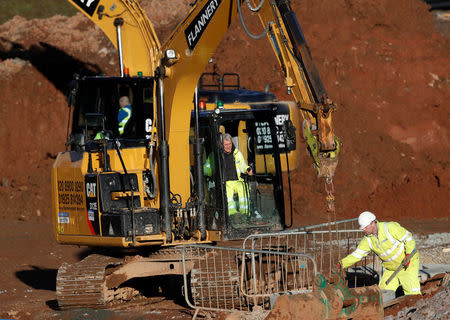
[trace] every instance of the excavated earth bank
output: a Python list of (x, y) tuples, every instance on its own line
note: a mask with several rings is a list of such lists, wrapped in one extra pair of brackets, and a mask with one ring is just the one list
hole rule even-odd
[[(329, 96), (338, 106), (334, 121), (336, 133), (344, 144), (335, 178), (337, 215), (339, 219), (353, 217), (363, 210), (373, 210), (381, 220), (397, 219), (417, 233), (449, 232), (450, 158), (450, 38), (438, 32), (426, 4), (418, 0), (369, 0), (323, 1), (299, 0), (292, 3)], [(17, 16), (0, 26), (0, 154), (0, 220), (3, 228), (0, 263), (4, 272), (0, 277), (0, 316), (25, 319), (49, 310), (54, 296), (54, 273), (63, 260), (77, 261), (78, 248), (58, 246), (53, 240), (50, 225), (50, 169), (57, 152), (65, 149), (68, 115), (65, 99), (66, 87), (74, 72), (89, 74), (99, 73), (118, 74), (116, 51), (99, 30), (82, 15), (70, 17), (57, 16), (43, 20), (27, 20)], [(209, 67), (220, 72), (240, 72), (243, 87), (262, 91), (267, 83), (280, 99), (291, 99), (285, 93), (282, 74), (266, 40), (255, 41), (246, 36), (239, 22), (235, 20), (214, 56), (215, 65)], [(325, 197), (323, 181), (317, 178), (305, 151), (298, 170), (292, 174), (295, 226), (325, 221)], [(141, 1), (163, 42), (178, 21), (189, 9), (189, 0), (159, 1)], [(255, 34), (261, 31), (256, 18), (246, 13), (246, 23)]]

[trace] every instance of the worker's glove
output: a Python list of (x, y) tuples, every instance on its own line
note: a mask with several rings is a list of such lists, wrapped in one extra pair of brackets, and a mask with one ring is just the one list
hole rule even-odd
[[(405, 269), (407, 269), (409, 265), (411, 260), (409, 260), (404, 266)], [(406, 254), (406, 255), (404, 259), (406, 262), (406, 260), (410, 254)]]
[(334, 266), (332, 271), (336, 273), (340, 273), (338, 274), (342, 273), (343, 269), (341, 263), (339, 262)]

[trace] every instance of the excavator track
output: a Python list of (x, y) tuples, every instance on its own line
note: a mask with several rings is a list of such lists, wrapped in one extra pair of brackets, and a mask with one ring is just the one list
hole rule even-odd
[(60, 309), (68, 309), (86, 307), (97, 308), (105, 305), (110, 299), (105, 283), (106, 270), (108, 266), (121, 264), (122, 259), (94, 254), (87, 257), (81, 261), (73, 264), (63, 263), (58, 272), (56, 284), (56, 292), (58, 303)]
[[(139, 258), (139, 256), (127, 256), (123, 258), (116, 258), (105, 255), (97, 254), (91, 254), (81, 261), (73, 264), (63, 263), (58, 271), (56, 286), (56, 291), (58, 303), (60, 309), (88, 308), (99, 308), (116, 306), (134, 299), (139, 295), (139, 291), (129, 287), (118, 287), (111, 276), (117, 268), (125, 265), (129, 262)], [(181, 261), (181, 257), (182, 247), (169, 247), (162, 248), (151, 254), (147, 259), (154, 261)]]
[[(113, 277), (114, 271), (141, 257), (138, 256), (127, 256), (123, 258), (117, 258), (93, 253), (81, 261), (73, 264), (63, 263), (58, 271), (56, 289), (58, 304), (60, 309), (116, 307), (121, 304), (133, 300), (139, 295), (139, 291), (133, 288), (120, 286), (114, 283)], [(190, 279), (190, 295), (195, 305), (208, 308), (228, 310), (233, 309), (247, 309), (247, 305), (239, 290), (239, 256), (235, 253), (224, 255), (222, 251), (214, 249), (206, 253), (189, 250), (185, 250), (185, 259), (189, 261), (191, 266)], [(162, 248), (149, 255), (146, 261), (182, 261), (182, 246)]]
[[(181, 261), (182, 259), (182, 254), (183, 246), (179, 245), (181, 246), (175, 246), (163, 247), (149, 255), (149, 258), (156, 261), (161, 260), (165, 261), (168, 260)], [(187, 254), (189, 254), (189, 251), (187, 251)]]

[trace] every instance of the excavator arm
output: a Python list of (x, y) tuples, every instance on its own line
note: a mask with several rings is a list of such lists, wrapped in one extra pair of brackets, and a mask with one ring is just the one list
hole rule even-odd
[[(303, 133), (315, 165), (320, 176), (330, 177), (334, 175), (334, 171), (337, 164), (337, 157), (340, 147), (338, 139), (334, 135), (332, 115), (336, 107), (328, 97), (312, 58), (300, 25), (295, 14), (291, 8), (289, 0), (262, 0), (256, 5), (255, 1), (246, 0), (249, 9), (258, 13), (259, 18), (265, 30), (266, 35), (285, 75), (285, 84), (288, 90), (293, 96), (300, 110), (304, 120), (303, 125)], [(238, 8), (242, 24), (245, 26), (242, 14), (241, 8)]]
[(320, 176), (332, 177), (336, 166), (339, 143), (333, 132), (332, 115), (335, 107), (326, 94), (294, 12), (290, 7), (289, 0), (263, 0), (257, 5), (249, 0), (199, 0), (192, 4), (192, 8), (161, 47), (152, 25), (136, 0), (68, 0), (102, 29), (118, 50), (121, 63), (121, 75), (124, 69), (128, 69), (131, 75), (155, 76), (158, 90), (156, 95), (159, 107), (159, 146), (167, 149), (168, 164), (162, 166), (164, 175), (170, 180), (170, 188), (184, 199), (189, 198), (190, 191), (189, 182), (189, 134), (193, 95), (199, 79), (209, 60), (234, 19), (239, 14), (242, 21), (241, 7), (246, 4), (257, 12), (261, 22), (266, 29), (268, 38), (285, 75), (286, 86), (293, 96), (303, 116), (303, 132), (316, 167)]
[(159, 56), (160, 44), (155, 32), (153, 26), (145, 13), (137, 1), (123, 0), (67, 0), (84, 14), (102, 30), (119, 52), (120, 70), (122, 76), (125, 69), (131, 75), (135, 75), (152, 76), (156, 67), (159, 63)]
[[(189, 180), (189, 134), (193, 95), (199, 79), (207, 64), (237, 13), (235, 0), (199, 0), (194, 4), (189, 12), (162, 46), (162, 50), (164, 57), (157, 76), (161, 79), (164, 98), (165, 121), (167, 133), (167, 141), (172, 155), (169, 159), (171, 189), (175, 190), (184, 198), (189, 195), (189, 186), (182, 182)], [(171, 60), (168, 56), (169, 51), (176, 56)], [(185, 157), (183, 162), (179, 156)], [(173, 177), (177, 177), (176, 181)]]
[[(192, 100), (192, 96), (198, 81), (209, 60), (234, 18), (239, 14), (242, 20), (241, 10), (244, 0), (200, 0), (195, 3), (190, 11), (162, 47), (163, 56), (170, 51), (173, 57), (164, 56), (159, 74), (163, 78), (164, 94), (164, 104), (168, 142), (172, 154), (188, 154), (189, 118), (192, 107), (188, 102)], [(290, 7), (289, 1), (283, 0), (272, 1), (262, 0), (257, 11), (262, 24), (268, 28), (267, 36), (285, 74), (287, 88), (291, 91), (304, 118), (304, 135), (316, 167), (320, 176), (333, 176), (339, 150), (339, 143), (333, 132), (332, 117), (335, 106), (328, 98), (313, 61), (295, 14)], [(188, 172), (188, 161), (180, 161), (179, 156), (170, 158), (171, 176), (181, 177)]]

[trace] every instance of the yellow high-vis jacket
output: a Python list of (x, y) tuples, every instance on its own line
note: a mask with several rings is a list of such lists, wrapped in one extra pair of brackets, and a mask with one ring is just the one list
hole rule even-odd
[[(239, 181), (243, 181), (245, 180), (241, 177), (241, 173), (246, 173), (249, 166), (247, 165), (243, 155), (242, 154), (237, 148), (233, 148), (233, 155), (235, 162), (236, 171), (237, 177)], [(214, 169), (214, 165), (213, 154), (211, 153), (207, 158), (204, 164), (203, 171), (204, 169), (204, 175), (210, 177), (213, 175)]]
[[(354, 264), (359, 261), (372, 251), (382, 260), (382, 266), (388, 270), (393, 271), (397, 269), (405, 257), (406, 254), (410, 254), (415, 248), (415, 241), (413, 238), (411, 233), (396, 222), (377, 222), (378, 234), (377, 236), (373, 235), (364, 236), (358, 245), (356, 250), (340, 261), (343, 268), (346, 268)], [(418, 258), (417, 255), (413, 258)]]
[(245, 180), (241, 177), (241, 173), (246, 173), (248, 168), (249, 168), (241, 152), (240, 152), (237, 148), (233, 150), (233, 154), (235, 161), (236, 171), (238, 179), (238, 180), (243, 181)]

